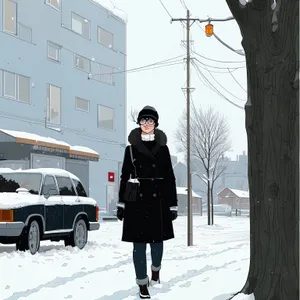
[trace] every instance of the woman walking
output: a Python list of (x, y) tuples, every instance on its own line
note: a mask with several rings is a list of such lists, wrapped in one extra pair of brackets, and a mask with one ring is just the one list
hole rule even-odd
[[(147, 299), (151, 298), (148, 290), (148, 285), (153, 285), (160, 282), (160, 272), (163, 253), (163, 241), (174, 238), (173, 226), (172, 221), (177, 218), (177, 196), (175, 179), (165, 133), (157, 128), (159, 116), (154, 107), (146, 106), (139, 113), (137, 121), (139, 127), (131, 131), (128, 138), (130, 145), (126, 147), (122, 169), (117, 216), (119, 220), (123, 221), (123, 227), (122, 242), (133, 242), (133, 259), (136, 277), (136, 282), (139, 287), (139, 294), (141, 299)], [(139, 194), (136, 201), (125, 201), (125, 195), (127, 183), (130, 178), (134, 178), (138, 179), (139, 185)], [(147, 274), (146, 247), (150, 243), (152, 263), (151, 268), (152, 274), (150, 282)]]

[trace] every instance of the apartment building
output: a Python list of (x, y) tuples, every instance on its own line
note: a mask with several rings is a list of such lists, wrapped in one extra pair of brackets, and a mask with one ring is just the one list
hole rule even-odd
[[(99, 160), (89, 162), (89, 194), (96, 199), (101, 206), (108, 207), (117, 200), (118, 178), (126, 140), (126, 21), (115, 12), (102, 6), (100, 0), (0, 0), (1, 31), (0, 38), (0, 129), (7, 130), (20, 131), (54, 139), (70, 144), (90, 148), (99, 154)], [(34, 164), (43, 167), (65, 167), (65, 161), (49, 155), (45, 152), (39, 156), (39, 161)], [(10, 167), (14, 163), (0, 156), (0, 166)], [(34, 162), (29, 157), (25, 157), (31, 168)]]

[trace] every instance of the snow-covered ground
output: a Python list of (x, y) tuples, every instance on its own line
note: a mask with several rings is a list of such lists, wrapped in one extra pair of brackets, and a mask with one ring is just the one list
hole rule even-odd
[[(137, 289), (132, 261), (132, 244), (120, 242), (121, 230), (121, 221), (111, 223), (102, 223), (99, 231), (90, 233), (89, 242), (84, 250), (66, 248), (60, 243), (43, 242), (39, 254), (33, 256), (28, 253), (16, 252), (13, 246), (0, 245), (0, 300), (55, 300), (130, 300), (137, 299)], [(162, 279), (162, 284), (155, 288), (151, 288), (152, 299), (171, 300), (180, 300), (185, 299), (194, 300), (227, 300), (231, 294), (241, 289), (246, 279), (249, 263), (249, 218), (245, 217), (234, 218), (222, 217), (215, 217), (215, 225), (208, 227), (206, 223), (206, 217), (194, 217), (194, 247), (186, 247), (186, 218), (180, 217), (174, 222), (176, 239), (166, 242), (163, 264), (161, 273)], [(234, 300), (253, 300), (252, 296), (238, 295)], [(148, 270), (151, 265), (149, 259)]]

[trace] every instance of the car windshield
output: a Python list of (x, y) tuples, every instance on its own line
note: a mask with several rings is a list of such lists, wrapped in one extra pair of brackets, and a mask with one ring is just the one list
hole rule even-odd
[(32, 194), (38, 195), (39, 193), (42, 178), (42, 174), (26, 173), (19, 173), (16, 172), (12, 173), (0, 173), (0, 193), (7, 192), (15, 192), (19, 188), (25, 188)]

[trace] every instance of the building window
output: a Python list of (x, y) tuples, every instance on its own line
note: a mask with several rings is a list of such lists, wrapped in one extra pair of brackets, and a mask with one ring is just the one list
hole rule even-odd
[(17, 35), (17, 3), (11, 0), (3, 0), (4, 7), (3, 10), (3, 15), (4, 13), (3, 20), (3, 29), (7, 32)]
[(71, 26), (73, 31), (79, 34), (85, 38), (88, 39), (90, 39), (90, 21), (72, 12), (72, 24)]
[(54, 8), (58, 10), (60, 10), (60, 0), (47, 0), (46, 3)]
[(55, 124), (61, 124), (61, 88), (53, 85), (49, 84), (47, 88), (47, 122)]
[(28, 77), (9, 72), (5, 71), (3, 71), (3, 77), (4, 89), (3, 87), (4, 96), (10, 98), (14, 100), (18, 100), (26, 103), (30, 103), (30, 78)]
[(19, 100), (26, 103), (30, 103), (30, 79), (31, 78), (19, 75), (17, 76), (18, 80), (18, 100)]
[(7, 97), (17, 100), (17, 81), (16, 74), (10, 72), (4, 71), (4, 96)]
[(77, 110), (86, 111), (84, 112), (89, 112), (89, 101), (81, 98), (76, 97), (76, 102), (75, 106)]
[(18, 34), (18, 35), (20, 39), (27, 42), (32, 43), (32, 29), (29, 27), (19, 23)]
[(49, 41), (48, 40), (47, 50), (48, 54), (48, 58), (57, 62), (60, 62), (60, 56), (61, 46), (60, 46)]
[(113, 84), (113, 79), (114, 71), (113, 67), (100, 64), (100, 73), (99, 71), (100, 77), (100, 81), (105, 82), (103, 83)]
[(98, 127), (101, 128), (110, 130), (114, 130), (114, 116), (115, 114), (114, 109), (106, 106), (98, 105)]
[(113, 34), (100, 27), (98, 27), (98, 43), (99, 43), (108, 48), (112, 48), (114, 47), (113, 38)]
[(89, 59), (76, 54), (74, 56), (74, 67), (78, 68), (79, 69), (88, 73), (92, 72), (91, 71), (91, 61)]

